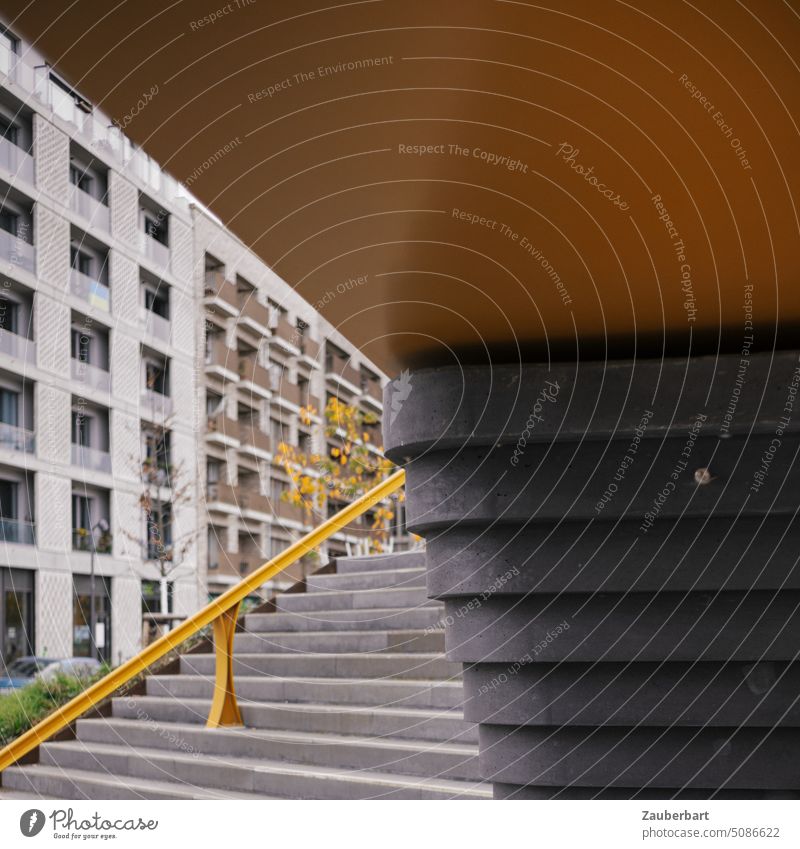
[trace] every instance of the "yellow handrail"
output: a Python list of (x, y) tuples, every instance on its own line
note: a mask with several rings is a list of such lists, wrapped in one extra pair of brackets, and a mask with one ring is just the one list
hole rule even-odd
[(208, 722), (209, 727), (242, 724), (233, 690), (232, 661), (233, 634), (239, 605), (249, 594), (383, 499), (400, 488), (405, 481), (405, 471), (399, 470), (260, 567), (233, 587), (104, 677), (13, 741), (0, 751), (0, 773), (116, 691), (135, 676), (210, 623), (214, 624), (216, 667), (215, 691)]

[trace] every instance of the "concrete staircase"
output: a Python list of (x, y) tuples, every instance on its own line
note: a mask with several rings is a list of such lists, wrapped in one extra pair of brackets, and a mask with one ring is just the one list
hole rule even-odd
[(398, 799), (491, 798), (491, 788), (479, 782), (476, 727), (463, 721), (461, 667), (444, 659), (443, 605), (427, 599), (423, 553), (409, 553), (337, 560), (337, 573), (311, 576), (306, 592), (278, 596), (275, 612), (248, 614), (235, 640), (235, 680), (245, 728), (205, 729), (214, 683), (214, 654), (182, 655), (179, 674), (149, 676), (145, 695), (112, 700), (111, 717), (78, 720), (76, 739), (46, 743), (40, 749), (39, 764), (8, 768), (3, 775), (3, 793), (25, 793), (64, 799), (204, 799), (227, 798)]

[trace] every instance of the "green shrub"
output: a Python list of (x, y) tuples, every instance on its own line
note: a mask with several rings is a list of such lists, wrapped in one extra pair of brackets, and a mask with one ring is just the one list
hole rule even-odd
[(37, 679), (19, 690), (0, 697), (0, 746), (4, 746), (28, 730), (55, 710), (69, 701), (108, 672), (108, 668), (102, 668), (90, 677), (79, 678), (74, 676), (58, 675), (48, 680)]

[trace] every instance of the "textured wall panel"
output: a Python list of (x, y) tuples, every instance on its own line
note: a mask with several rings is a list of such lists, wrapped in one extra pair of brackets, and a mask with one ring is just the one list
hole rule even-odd
[(37, 352), (37, 363), (40, 368), (63, 377), (68, 377), (70, 373), (70, 310), (68, 306), (39, 291), (34, 298), (34, 328)]
[(72, 642), (73, 588), (72, 575), (68, 572), (39, 569), (36, 574), (35, 602), (36, 606), (36, 652), (40, 655), (50, 657), (71, 657), (73, 653)]
[(40, 382), (35, 385), (36, 423), (36, 443), (37, 455), (42, 460), (59, 464), (66, 464), (70, 463), (71, 439), (71, 396), (68, 392)]
[(62, 292), (67, 293), (69, 289), (70, 243), (69, 223), (38, 203), (35, 207), (35, 231), (37, 262), (37, 276)]
[(34, 114), (34, 155), (36, 182), (37, 188), (53, 197), (60, 203), (67, 203), (69, 190), (69, 137), (40, 115)]
[(132, 324), (138, 324), (140, 320), (139, 315), (139, 278), (137, 265), (118, 251), (110, 251), (110, 282), (112, 309), (114, 316)]
[(190, 285), (193, 278), (193, 251), (192, 232), (190, 226), (172, 215), (170, 224), (171, 271), (180, 281)]
[(140, 481), (141, 457), (141, 437), (140, 422), (137, 416), (124, 413), (119, 410), (111, 410), (111, 439), (113, 471), (116, 480), (135, 482)]
[(112, 579), (111, 595), (112, 607), (112, 657), (115, 662), (124, 661), (138, 652), (141, 646), (142, 619), (141, 614), (141, 580), (135, 576), (120, 576)]
[(195, 352), (195, 336), (199, 332), (197, 318), (192, 299), (174, 286), (170, 294), (170, 315), (172, 327), (172, 342), (176, 349), (188, 355), (193, 356)]
[[(36, 524), (37, 546), (42, 549), (62, 553), (71, 550), (71, 481), (67, 478), (39, 471), (36, 475), (35, 497), (36, 501)], [(69, 438), (69, 428), (67, 424), (64, 429)]]
[(129, 402), (138, 403), (140, 395), (140, 347), (138, 341), (120, 332), (112, 335), (111, 354), (111, 366), (112, 386), (114, 397), (123, 398)]
[(139, 503), (140, 492), (136, 491), (131, 492), (115, 489), (112, 494), (113, 499), (111, 520), (114, 543), (114, 556), (128, 560), (131, 568), (138, 568), (142, 561), (143, 549), (142, 543), (144, 531), (144, 524), (142, 516), (142, 509)]
[(134, 185), (113, 170), (109, 175), (110, 191), (111, 226), (112, 236), (139, 250), (138, 221), (138, 192)]

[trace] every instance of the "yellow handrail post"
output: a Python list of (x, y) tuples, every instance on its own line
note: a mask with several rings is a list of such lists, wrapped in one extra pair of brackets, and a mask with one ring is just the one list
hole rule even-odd
[(225, 720), (235, 714), (241, 722), (234, 694), (231, 661), (237, 609), (247, 596), (382, 500), (403, 486), (406, 473), (401, 468), (316, 528), (305, 535), (170, 631), (163, 635), (134, 656), (120, 665), (0, 750), (0, 773), (105, 699), (111, 697), (121, 687), (172, 650), (210, 624), (214, 629), (217, 663), (215, 701), (221, 692), (222, 703), (218, 710), (219, 724), (226, 724)]
[(213, 621), (213, 633), (215, 649), (216, 666), (214, 694), (206, 726), (213, 729), (222, 726), (242, 726), (243, 722), (235, 694), (233, 676), (233, 647), (238, 611), (241, 604), (237, 603)]

